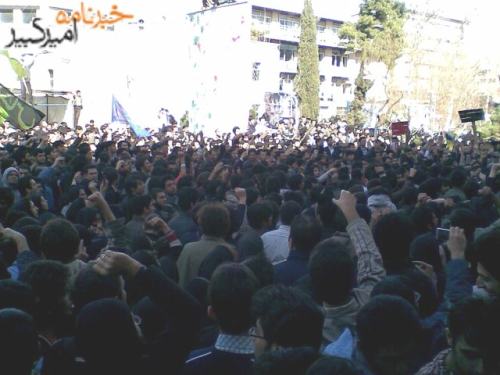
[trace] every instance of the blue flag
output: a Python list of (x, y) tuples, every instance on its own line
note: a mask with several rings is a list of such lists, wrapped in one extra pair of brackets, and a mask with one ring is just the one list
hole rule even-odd
[(112, 122), (116, 122), (124, 124), (129, 126), (135, 134), (136, 136), (141, 137), (146, 137), (150, 136), (150, 133), (138, 125), (133, 122), (127, 112), (124, 108), (118, 101), (113, 94), (112, 101)]

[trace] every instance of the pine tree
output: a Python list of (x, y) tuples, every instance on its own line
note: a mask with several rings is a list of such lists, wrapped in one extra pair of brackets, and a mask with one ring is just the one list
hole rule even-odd
[(298, 73), (294, 81), (295, 87), (295, 91), (298, 97), (301, 116), (310, 119), (317, 120), (319, 113), (319, 88), (320, 84), (319, 75), (319, 69), (318, 48), (316, 40), (316, 20), (312, 7), (311, 0), (305, 0), (303, 10), (300, 21), (301, 32), (298, 53)]

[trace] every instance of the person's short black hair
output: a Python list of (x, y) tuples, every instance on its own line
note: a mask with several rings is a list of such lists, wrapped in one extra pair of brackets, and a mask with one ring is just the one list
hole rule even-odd
[(137, 188), (139, 185), (139, 183), (143, 181), (141, 177), (137, 175), (129, 175), (125, 180), (124, 187), (127, 194), (130, 195), (132, 194), (132, 190)]
[(151, 196), (152, 200), (156, 200), (158, 194), (163, 193), (164, 193), (164, 190), (160, 188), (153, 188), (151, 189), (150, 190), (150, 198)]
[(77, 313), (88, 303), (103, 298), (121, 298), (122, 286), (118, 276), (105, 275), (105, 276), (98, 273), (89, 265), (80, 271), (75, 280), (72, 287), (71, 296), (75, 311)]
[(35, 300), (34, 297), (33, 292), (30, 286), (22, 282), (9, 279), (5, 280), (0, 280), (0, 309), (9, 308), (15, 308), (26, 312), (29, 314), (33, 314)]
[(198, 272), (198, 276), (210, 280), (213, 274), (218, 267), (222, 264), (228, 262), (235, 262), (235, 254), (226, 246), (222, 245), (218, 245), (205, 257), (200, 265)]
[(267, 352), (258, 357), (254, 366), (254, 375), (274, 375), (278, 374), (295, 375), (303, 375), (311, 365), (319, 356), (318, 351), (311, 347), (296, 347), (292, 348), (286, 348)]
[(307, 370), (306, 375), (360, 375), (362, 374), (357, 366), (351, 361), (343, 358), (327, 356), (324, 356), (319, 359)]
[(198, 213), (198, 222), (201, 228), (204, 235), (211, 236), (219, 238), (223, 238), (229, 233), (230, 229), (230, 215), (228, 210), (223, 204), (217, 203), (208, 203), (202, 207)]
[(419, 355), (417, 349), (421, 340), (422, 332), (422, 328), (418, 314), (414, 307), (408, 302), (400, 297), (385, 295), (381, 295), (371, 299), (359, 312), (356, 318), (356, 324), (358, 336), (358, 344), (360, 349), (367, 359), (369, 363), (372, 362), (378, 351), (384, 348), (396, 349), (400, 349), (415, 345), (415, 349), (413, 355)]
[(114, 168), (111, 167), (107, 167), (103, 170), (102, 174), (104, 178), (108, 181), (110, 185), (117, 181), (119, 176), (117, 170)]
[(389, 295), (401, 297), (407, 301), (416, 308), (416, 302), (415, 293), (411, 286), (407, 283), (405, 278), (400, 275), (389, 275), (377, 283), (372, 290), (371, 294), (371, 298), (375, 297), (379, 295)]
[(482, 299), (470, 297), (455, 304), (452, 308), (448, 316), (448, 326), (452, 342), (452, 348), (460, 337), (463, 337), (467, 344), (478, 348), (483, 349), (487, 343), (485, 341), (488, 336), (488, 331), (490, 328), (487, 323), (488, 321), (488, 302)]
[(462, 188), (465, 183), (467, 179), (467, 173), (462, 168), (458, 168), (454, 170), (453, 170), (449, 177), (451, 187)]
[(208, 290), (208, 300), (210, 304), (215, 312), (217, 322), (222, 332), (235, 335), (247, 333), (250, 328), (253, 324), (251, 309), (252, 298), (258, 287), (258, 282), (255, 276), (245, 265), (234, 263), (220, 265), (215, 271), (212, 276)]
[(323, 226), (326, 227), (332, 227), (335, 223), (338, 211), (337, 206), (333, 203), (331, 199), (326, 199), (323, 196), (318, 203), (317, 209), (318, 215), (320, 219)]
[(484, 234), (477, 238), (477, 239), (474, 243), (475, 256), (478, 263), (480, 263), (496, 280), (500, 282), (500, 252), (498, 248), (500, 243), (500, 230), (497, 229), (490, 232)]
[(30, 374), (34, 363), (38, 355), (38, 344), (37, 333), (33, 319), (30, 315), (23, 311), (12, 308), (0, 310), (0, 361), (3, 372), (10, 374)]
[(409, 253), (410, 245), (414, 237), (414, 231), (413, 224), (407, 216), (397, 213), (390, 213), (382, 217), (376, 224), (374, 228), (374, 238), (382, 256), (385, 268), (390, 272), (406, 267), (409, 261)]
[(299, 174), (292, 174), (288, 179), (288, 185), (291, 190), (299, 190), (304, 180), (303, 176)]
[(471, 240), (473, 239), (475, 230), (478, 225), (478, 219), (475, 213), (469, 209), (463, 208), (455, 208), (451, 213), (449, 218), (450, 222), (450, 226), (462, 228), (467, 239)]
[(21, 281), (29, 285), (32, 289), (36, 302), (33, 316), (37, 322), (37, 326), (41, 329), (45, 329), (61, 323), (60, 318), (65, 315), (67, 308), (67, 303), (66, 299), (69, 289), (69, 269), (63, 264), (57, 261), (49, 260), (41, 260), (31, 263), (21, 275)]
[(50, 221), (43, 227), (40, 238), (40, 243), (41, 251), (47, 259), (59, 261), (63, 263), (68, 263), (74, 260), (75, 257), (79, 250), (80, 237), (78, 232), (72, 223), (63, 219), (54, 219)]
[(31, 189), (31, 182), (33, 179), (33, 177), (29, 176), (24, 176), (18, 179), (18, 184), (17, 186), (20, 193), (23, 198), (27, 193), (27, 190)]
[(250, 269), (258, 279), (261, 288), (270, 285), (274, 282), (274, 268), (272, 264), (266, 257), (263, 252), (259, 254), (246, 259), (242, 263)]
[(424, 233), (430, 230), (433, 226), (434, 212), (429, 206), (424, 205), (415, 208), (412, 213), (411, 216), (414, 226), (418, 234)]
[(94, 164), (86, 164), (82, 169), (83, 174), (87, 174), (90, 169), (96, 169), (98, 172), (98, 167)]
[(191, 187), (183, 187), (178, 190), (177, 194), (178, 200), (178, 205), (180, 209), (184, 211), (188, 211), (190, 209), (197, 203), (198, 199), (198, 191), (195, 189)]
[(289, 201), (284, 203), (281, 207), (280, 212), (280, 216), (281, 222), (283, 225), (290, 226), (292, 223), (295, 217), (299, 215), (301, 212), (301, 208), (299, 204), (293, 201)]
[(316, 246), (309, 264), (309, 271), (314, 295), (321, 299), (321, 301), (336, 306), (345, 304), (348, 300), (355, 282), (355, 264), (347, 250), (331, 242), (324, 242)]
[(27, 225), (19, 228), (19, 232), (23, 234), (26, 238), (30, 249), (32, 251), (38, 255), (41, 255), (40, 250), (41, 252), (40, 237), (41, 239), (42, 226), (38, 225)]
[(252, 308), (255, 319), (259, 322), (262, 328), (265, 339), (270, 347), (273, 344), (284, 348), (291, 347), (310, 346), (318, 350), (322, 341), (322, 330), (324, 319), (322, 312), (311, 297), (296, 289), (280, 285), (272, 285), (259, 290), (254, 296), (252, 304)]
[(319, 242), (321, 238), (321, 225), (317, 219), (302, 215), (298, 215), (293, 221), (291, 226), (290, 237), (292, 241), (293, 249), (304, 252), (310, 252)]
[(272, 207), (266, 203), (254, 203), (248, 207), (247, 212), (247, 217), (249, 225), (253, 228), (257, 230), (261, 229), (263, 225), (271, 219), (272, 219), (273, 215)]
[(140, 196), (132, 197), (129, 202), (129, 210), (130, 214), (135, 215), (141, 215), (144, 213), (144, 209), (145, 209), (149, 207), (151, 203), (151, 197), (147, 195), (144, 195)]

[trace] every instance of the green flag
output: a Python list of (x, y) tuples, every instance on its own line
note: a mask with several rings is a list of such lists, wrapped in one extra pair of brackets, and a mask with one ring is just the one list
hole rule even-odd
[(19, 61), (13, 58), (11, 58), (7, 50), (0, 50), (0, 55), (4, 55), (9, 61), (10, 64), (13, 70), (17, 76), (19, 80), (24, 79), (27, 75), (27, 71)]
[[(25, 130), (30, 129), (41, 121), (45, 116), (42, 112), (17, 97), (9, 90), (0, 83), (0, 117), (5, 119), (5, 114), (8, 115), (6, 119), (10, 123), (20, 129)], [(0, 120), (0, 124), (4, 121)]]

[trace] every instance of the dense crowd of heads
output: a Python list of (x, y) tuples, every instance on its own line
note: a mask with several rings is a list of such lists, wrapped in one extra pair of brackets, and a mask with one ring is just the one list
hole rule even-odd
[(0, 142), (0, 372), (7, 374), (239, 374), (488, 375), (500, 373), (500, 176), (500, 151), (498, 143), (467, 134), (460, 137), (419, 132), (393, 138), (387, 130), (350, 128), (338, 123), (301, 121), (297, 124), (284, 122), (263, 130), (251, 122), (249, 130), (208, 136), (173, 123), (145, 138), (137, 138), (127, 130), (89, 124), (72, 130), (65, 124), (45, 124), (24, 133), (5, 126)]

